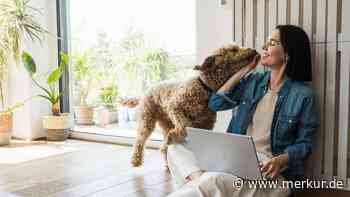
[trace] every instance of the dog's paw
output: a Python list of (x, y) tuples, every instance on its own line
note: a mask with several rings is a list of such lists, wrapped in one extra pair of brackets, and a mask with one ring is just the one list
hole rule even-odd
[(142, 159), (138, 157), (134, 156), (133, 156), (131, 160), (131, 163), (133, 167), (140, 167), (142, 164)]
[(136, 147), (133, 154), (131, 159), (131, 163), (133, 167), (137, 167), (141, 166), (143, 162), (142, 147), (140, 146), (136, 146)]

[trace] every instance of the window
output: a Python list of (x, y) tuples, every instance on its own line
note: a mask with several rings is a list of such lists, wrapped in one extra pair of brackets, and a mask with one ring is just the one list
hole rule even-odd
[(92, 0), (88, 1), (80, 0), (69, 1), (69, 25), (68, 40), (70, 48), (69, 52), (72, 62), (69, 70), (70, 82), (70, 96), (69, 100), (75, 114), (77, 125), (74, 130), (85, 131), (99, 131), (103, 133), (113, 132), (117, 129), (122, 130), (135, 130), (135, 108), (129, 108), (119, 103), (128, 98), (137, 98), (146, 93), (149, 88), (165, 80), (185, 79), (193, 74), (192, 68), (195, 62), (195, 0), (160, 0), (146, 1), (130, 0), (126, 1)]

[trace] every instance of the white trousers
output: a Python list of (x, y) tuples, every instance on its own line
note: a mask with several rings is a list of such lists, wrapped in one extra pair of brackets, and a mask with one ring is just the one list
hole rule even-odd
[(200, 177), (192, 181), (186, 182), (185, 178), (192, 173), (200, 170), (197, 164), (197, 162), (193, 153), (180, 144), (173, 144), (168, 147), (167, 157), (169, 169), (173, 178), (175, 179), (178, 189), (167, 197), (232, 197), (241, 196), (282, 197), (289, 195), (289, 189), (280, 188), (276, 189), (272, 189), (250, 188), (246, 182), (239, 188), (233, 186), (233, 183), (239, 179), (235, 176), (230, 174), (218, 172), (207, 172), (203, 173)]

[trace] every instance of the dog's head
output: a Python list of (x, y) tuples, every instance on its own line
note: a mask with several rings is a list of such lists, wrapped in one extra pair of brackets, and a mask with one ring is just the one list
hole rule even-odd
[(250, 63), (258, 53), (254, 49), (246, 48), (241, 47), (237, 45), (228, 45), (222, 48), (221, 48), (214, 52), (214, 54), (206, 58), (202, 65), (198, 65), (194, 67), (194, 70), (198, 70), (200, 73), (200, 77), (206, 85), (210, 87), (211, 89), (216, 91), (219, 88), (234, 74), (242, 68)]

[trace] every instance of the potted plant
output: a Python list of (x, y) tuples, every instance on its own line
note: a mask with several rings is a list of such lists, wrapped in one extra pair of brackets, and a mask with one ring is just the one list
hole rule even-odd
[[(117, 122), (118, 118), (117, 106), (118, 98), (118, 93), (116, 84), (113, 81), (110, 85), (100, 89), (99, 98), (99, 103), (102, 107), (107, 109), (108, 117), (107, 115), (108, 118), (106, 122), (108, 124)], [(101, 112), (106, 112), (106, 110), (101, 110)], [(107, 116), (103, 114), (98, 114), (97, 117), (98, 115)]]
[(18, 108), (22, 107), (28, 100), (32, 98), (33, 97), (30, 97), (25, 100), (5, 109), (1, 111), (0, 112), (0, 145), (6, 145), (10, 144), (10, 142), (12, 135), (13, 116), (14, 111)]
[(36, 80), (34, 75), (36, 74), (36, 65), (33, 58), (26, 52), (22, 52), (22, 60), (26, 69), (35, 85), (41, 89), (45, 93), (38, 96), (43, 98), (50, 102), (51, 105), (52, 115), (48, 115), (43, 117), (43, 126), (48, 132), (47, 136), (47, 140), (52, 141), (62, 141), (68, 138), (69, 130), (73, 125), (73, 117), (68, 113), (60, 113), (60, 105), (59, 100), (63, 93), (58, 90), (58, 83), (64, 71), (65, 66), (68, 65), (68, 56), (62, 53), (60, 56), (60, 63), (59, 67), (52, 71), (48, 76), (46, 80), (46, 88)]
[(97, 94), (94, 100), (99, 107), (95, 109), (94, 120), (97, 125), (104, 126), (110, 123), (113, 123), (117, 121), (118, 116), (116, 105), (118, 97), (117, 82), (117, 68), (118, 68), (116, 60), (116, 43), (114, 43), (112, 39), (109, 38), (107, 33), (103, 32), (99, 32), (97, 41), (91, 50), (92, 54), (90, 55), (93, 60), (93, 64), (96, 71), (95, 80), (96, 78), (96, 84), (98, 89)]
[(87, 52), (80, 55), (76, 55), (74, 59), (73, 69), (74, 83), (74, 89), (78, 96), (78, 105), (74, 107), (75, 119), (77, 124), (81, 124), (88, 125), (93, 124), (93, 116), (94, 110), (93, 106), (89, 105), (87, 101), (88, 96), (93, 86), (95, 70), (90, 64), (89, 59), (89, 55)]
[(20, 60), (20, 56), (23, 46), (23, 37), (27, 36), (33, 41), (37, 41), (41, 42), (44, 33), (48, 32), (39, 25), (36, 21), (34, 15), (34, 14), (39, 12), (39, 10), (30, 6), (30, 0), (2, 0), (0, 4), (0, 108), (0, 144), (8, 144), (10, 141), (12, 131), (13, 113), (15, 109), (22, 106), (28, 99), (13, 106), (8, 106), (5, 102), (6, 93), (4, 87), (5, 82), (7, 79), (7, 72), (10, 65), (14, 64), (18, 65)]

